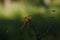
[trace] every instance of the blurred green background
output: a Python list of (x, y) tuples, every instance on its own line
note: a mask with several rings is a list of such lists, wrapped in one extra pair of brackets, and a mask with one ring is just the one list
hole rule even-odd
[[(42, 40), (60, 40), (60, 0), (0, 0), (0, 40), (36, 40), (36, 37), (35, 32), (34, 32), (31, 30), (29, 25), (27, 24), (25, 28), (21, 31), (20, 28), (23, 23), (24, 17), (28, 16), (32, 16), (32, 23), (37, 30), (42, 34), (40, 35), (43, 35), (41, 39)], [(44, 34), (48, 28), (50, 26), (52, 27), (52, 31), (50, 30), (45, 36)]]

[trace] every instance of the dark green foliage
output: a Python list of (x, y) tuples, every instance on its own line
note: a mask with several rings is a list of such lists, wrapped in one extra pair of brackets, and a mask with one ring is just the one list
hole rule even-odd
[[(39, 30), (40, 32), (43, 32), (43, 30), (45, 30), (45, 27), (47, 27), (47, 22), (46, 19), (41, 14), (36, 14), (32, 16), (34, 18), (32, 20), (33, 25), (37, 28), (37, 30)], [(41, 30), (42, 30), (42, 31)]]
[[(21, 19), (19, 15), (18, 17), (18, 13), (15, 17), (15, 19), (13, 20), (0, 19), (0, 32), (1, 38), (0, 39), (3, 40), (36, 40), (36, 37), (35, 32), (32, 31), (28, 23), (23, 30), (20, 30), (20, 28), (23, 23), (22, 19), (21, 21), (20, 19)], [(41, 33), (41, 40), (47, 40), (48, 36), (51, 35), (56, 39), (54, 40), (57, 40), (59, 38), (60, 34), (60, 22), (57, 18), (56, 20), (55, 17), (49, 17), (47, 20), (45, 17), (44, 18), (42, 14), (35, 14), (31, 15), (32, 17), (32, 22), (31, 22), (36, 29), (37, 31)], [(51, 25), (51, 28), (48, 33), (46, 32), (47, 30)], [(7, 32), (7, 30), (8, 30), (8, 31)], [(45, 33), (46, 33), (46, 34), (45, 35)], [(4, 36), (4, 37), (3, 38), (3, 36)]]

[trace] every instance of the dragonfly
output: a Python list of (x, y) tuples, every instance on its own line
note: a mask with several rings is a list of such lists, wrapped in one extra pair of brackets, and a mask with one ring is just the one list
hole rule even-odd
[(35, 33), (37, 38), (35, 39), (37, 40), (41, 40), (42, 37), (48, 33), (50, 29), (53, 31), (52, 26), (49, 26), (45, 33), (44, 32), (42, 36), (41, 33), (37, 31), (35, 27), (33, 26), (32, 21), (32, 17), (30, 16), (27, 17), (26, 16), (23, 24), (20, 29), (21, 30), (23, 30), (28, 23), (31, 28)]

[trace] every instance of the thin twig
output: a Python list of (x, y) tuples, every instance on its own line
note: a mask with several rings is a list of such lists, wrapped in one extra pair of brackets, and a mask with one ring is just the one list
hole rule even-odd
[(39, 32), (36, 30), (31, 21), (32, 20), (27, 19), (29, 20), (29, 24), (31, 28), (32, 28), (36, 35), (37, 39), (37, 40), (41, 40), (41, 36)]

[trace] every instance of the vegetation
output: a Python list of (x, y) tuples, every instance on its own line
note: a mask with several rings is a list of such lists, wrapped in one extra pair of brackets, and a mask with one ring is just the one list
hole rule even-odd
[[(24, 18), (22, 17), (22, 15), (31, 16), (32, 17), (31, 24), (33, 24), (33, 26), (32, 27), (34, 27), (39, 32), (39, 35), (38, 36), (40, 36), (41, 39), (40, 40), (60, 40), (60, 5), (56, 6), (55, 4), (54, 5), (52, 4), (50, 6), (47, 6), (48, 8), (46, 8), (46, 5), (43, 3), (43, 0), (27, 0), (27, 4), (26, 5), (24, 3), (23, 4), (21, 3), (21, 5), (19, 5), (20, 8), (17, 11), (12, 9), (10, 12), (11, 15), (10, 15), (6, 17), (6, 16), (4, 16), (5, 12), (4, 12), (4, 8), (0, 8), (0, 9), (2, 9), (2, 10), (0, 10), (0, 40), (36, 40), (37, 36), (36, 36), (36, 33), (31, 29), (31, 26), (28, 24), (24, 27), (24, 29), (22, 30), (20, 29), (24, 22), (24, 21), (23, 22)], [(12, 0), (15, 1), (15, 4), (14, 5), (16, 4), (16, 1), (17, 1), (17, 4), (19, 0), (18, 1), (17, 0)], [(0, 0), (0, 3), (2, 1), (3, 2), (3, 0)], [(25, 14), (25, 13), (27, 13)], [(14, 6), (15, 7), (15, 6)], [(26, 15), (27, 14), (27, 15)]]

